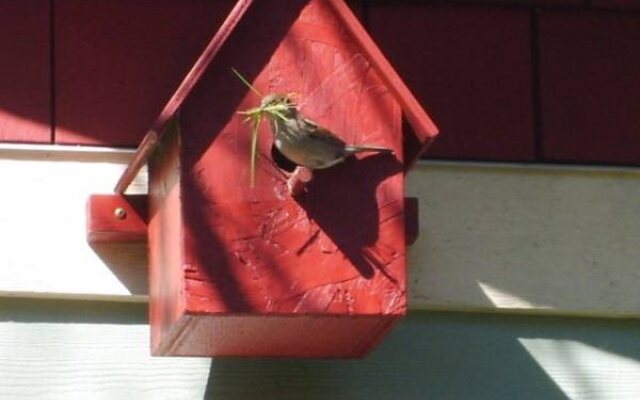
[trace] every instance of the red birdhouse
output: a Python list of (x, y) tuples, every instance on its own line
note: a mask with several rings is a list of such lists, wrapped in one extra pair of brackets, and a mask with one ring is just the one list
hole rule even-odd
[[(342, 0), (277, 1), (269, 2), (239, 1), (201, 58), (156, 123), (146, 140), (159, 143), (149, 160), (149, 201), (150, 313), (153, 355), (187, 356), (359, 357), (365, 355), (407, 311), (404, 173), (438, 131)], [(295, 165), (275, 148), (272, 130), (266, 121), (258, 127), (254, 185), (251, 181), (252, 127), (240, 112), (260, 105), (261, 97), (236, 78), (231, 69), (239, 70), (258, 92), (289, 94), (300, 114), (327, 129), (348, 144), (363, 144), (391, 149), (392, 153), (361, 152), (330, 168), (314, 170), (311, 178), (298, 192), (290, 193), (291, 173)], [(143, 143), (137, 163), (144, 162), (150, 146)], [(403, 134), (403, 113), (413, 129)], [(178, 116), (167, 122), (177, 108)]]

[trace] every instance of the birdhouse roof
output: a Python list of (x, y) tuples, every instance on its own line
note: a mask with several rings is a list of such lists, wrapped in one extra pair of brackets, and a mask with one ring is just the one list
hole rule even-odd
[[(438, 133), (438, 129), (429, 116), (353, 13), (343, 0), (310, 0), (301, 4), (291, 3), (298, 7), (313, 3), (323, 10), (318, 13), (318, 20), (324, 22), (329, 18), (332, 25), (336, 26), (342, 36), (347, 37), (352, 46), (365, 58), (369, 66), (375, 71), (381, 82), (397, 102), (412, 130), (413, 136), (404, 138), (405, 148), (404, 161), (406, 170), (416, 161)], [(147, 133), (133, 159), (115, 188), (116, 192), (123, 192), (146, 161), (160, 138), (169, 120), (173, 117), (224, 46), (240, 24), (247, 16), (253, 5), (254, 0), (238, 0), (227, 17), (164, 108)], [(274, 30), (286, 29), (290, 27), (277, 27), (278, 23), (287, 23), (285, 18), (278, 15), (264, 15), (259, 18), (273, 18), (273, 21), (265, 21), (274, 25)], [(258, 43), (262, 39), (246, 37)]]
[(376, 44), (343, 0), (324, 0), (332, 6), (344, 27), (363, 52), (382, 79), (384, 83), (401, 106), (405, 116), (421, 144), (421, 148), (415, 157), (419, 157), (430, 142), (438, 133), (438, 129), (427, 113)]

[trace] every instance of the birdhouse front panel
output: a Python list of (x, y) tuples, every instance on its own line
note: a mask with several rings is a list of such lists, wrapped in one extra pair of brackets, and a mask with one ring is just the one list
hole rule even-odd
[[(344, 28), (334, 9), (323, 0), (308, 1), (256, 2), (230, 36), (200, 82), (180, 109), (179, 119), (151, 162), (151, 215), (150, 230), (153, 345), (155, 354), (336, 357), (363, 356), (406, 311), (406, 277), (401, 109), (365, 55)], [(257, 151), (252, 164), (252, 125), (241, 112), (260, 106), (265, 96), (275, 93), (288, 97), (297, 117), (310, 122), (316, 132), (330, 132), (347, 146), (369, 146), (391, 150), (359, 152), (328, 168), (312, 170), (312, 179), (298, 192), (292, 194), (290, 184), (295, 165), (275, 146), (280, 139), (267, 117), (259, 123), (256, 134)], [(254, 86), (252, 91), (231, 72), (235, 68)]]

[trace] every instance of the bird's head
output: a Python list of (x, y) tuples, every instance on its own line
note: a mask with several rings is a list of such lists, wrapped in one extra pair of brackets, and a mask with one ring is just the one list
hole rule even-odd
[(293, 101), (289, 95), (278, 93), (270, 93), (262, 98), (260, 108), (264, 108), (276, 106), (293, 106), (295, 105)]
[(294, 118), (297, 111), (296, 105), (291, 95), (278, 93), (272, 93), (263, 97), (259, 108), (262, 113), (272, 118)]

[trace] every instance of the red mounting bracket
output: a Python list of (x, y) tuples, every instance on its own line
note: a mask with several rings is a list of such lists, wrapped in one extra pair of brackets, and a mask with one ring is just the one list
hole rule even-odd
[(109, 195), (91, 195), (87, 203), (87, 240), (91, 243), (120, 242), (147, 242), (147, 228), (148, 212), (146, 195), (129, 195), (111, 194)]
[[(87, 239), (89, 243), (128, 242), (147, 242), (148, 238), (147, 232), (148, 212), (147, 195), (100, 194), (90, 196), (87, 203)], [(419, 235), (419, 203), (417, 198), (407, 197), (405, 201), (405, 238), (407, 246), (414, 244)]]

